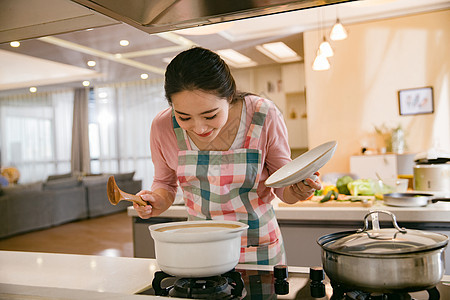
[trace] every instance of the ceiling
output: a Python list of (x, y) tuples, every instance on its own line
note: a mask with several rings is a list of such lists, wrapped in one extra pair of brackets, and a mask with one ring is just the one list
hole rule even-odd
[[(168, 62), (171, 58), (184, 49), (197, 45), (214, 50), (232, 48), (248, 56), (260, 66), (277, 63), (268, 57), (256, 50), (255, 46), (268, 42), (283, 41), (302, 57), (303, 53), (302, 32), (323, 27), (328, 31), (335, 21), (337, 14), (344, 25), (440, 9), (448, 9), (450, 4), (449, 0), (372, 0), (356, 1), (258, 17), (222, 23), (226, 28), (214, 34), (200, 35), (189, 35), (182, 31), (149, 34), (134, 27), (91, 11), (69, 0), (41, 0), (41, 5), (32, 8), (31, 13), (25, 4), (30, 0), (12, 0), (22, 4), (21, 11), (28, 10), (27, 24), (14, 20), (6, 22), (1, 13), (3, 4), (11, 1), (0, 2), (0, 31), (0, 76), (0, 92), (22, 92), (35, 85), (41, 90), (57, 87), (80, 87), (83, 80), (90, 80), (92, 85), (103, 83), (140, 80), (140, 74), (147, 73), (149, 79), (162, 78)], [(29, 39), (25, 35), (20, 41), (20, 47), (12, 48), (8, 41), (23, 28), (33, 31)], [(44, 14), (47, 19), (43, 23), (42, 18), (34, 20), (32, 16), (40, 14), (39, 10), (48, 11), (49, 5), (55, 5), (54, 11), (63, 19), (60, 23), (50, 21), (55, 20), (55, 16)], [(74, 22), (72, 15), (64, 16), (68, 8), (84, 21)], [(123, 38), (131, 43), (125, 47), (118, 45)], [(90, 60), (96, 61), (96, 65), (89, 68), (86, 63)], [(210, 28), (221, 24), (204, 26), (198, 29)], [(56, 27), (57, 31), (66, 33), (50, 34)], [(88, 17), (84, 9), (89, 11)]]

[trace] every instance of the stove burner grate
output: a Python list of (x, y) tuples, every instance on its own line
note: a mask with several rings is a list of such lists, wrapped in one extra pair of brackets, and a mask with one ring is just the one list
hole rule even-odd
[(155, 272), (152, 286), (155, 292), (155, 295), (162, 296), (166, 296), (193, 299), (240, 299), (244, 289), (244, 283), (240, 273), (234, 270), (233, 270), (221, 275), (202, 278), (178, 278), (161, 271)]
[[(330, 300), (415, 300), (408, 292), (388, 293), (375, 293), (359, 291), (347, 288), (345, 286), (338, 284), (332, 282), (333, 293)], [(425, 291), (428, 293), (428, 300), (440, 300), (440, 294), (436, 286)]]

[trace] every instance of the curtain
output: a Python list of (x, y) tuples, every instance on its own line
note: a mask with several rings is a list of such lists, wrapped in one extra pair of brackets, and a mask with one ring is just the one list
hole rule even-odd
[(20, 173), (19, 183), (26, 183), (45, 180), (48, 175), (71, 172), (70, 158), (73, 100), (73, 90), (61, 90), (52, 92), (40, 92), (33, 94), (7, 94), (3, 93), (0, 97), (0, 133), (1, 167), (16, 167)]
[(153, 165), (151, 161), (150, 144), (150, 129), (153, 118), (162, 110), (168, 107), (164, 94), (163, 80), (145, 81), (102, 86), (94, 89), (94, 100), (95, 104), (90, 110), (90, 124), (91, 158), (91, 169), (101, 173), (136, 172), (135, 177), (143, 180), (143, 188), (149, 189), (153, 179)]
[(90, 162), (88, 130), (88, 88), (79, 88), (75, 89), (74, 96), (73, 117), (71, 163), (72, 173), (77, 174), (86, 174), (90, 173)]

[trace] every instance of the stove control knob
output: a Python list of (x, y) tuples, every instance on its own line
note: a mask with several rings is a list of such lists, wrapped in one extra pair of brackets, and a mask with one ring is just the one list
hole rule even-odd
[(321, 298), (325, 297), (325, 285), (321, 282), (323, 281), (325, 277), (323, 269), (320, 267), (312, 267), (314, 268), (310, 268), (310, 280), (311, 278), (310, 287), (310, 291), (311, 297), (316, 298)]
[(289, 282), (285, 281), (288, 277), (288, 273), (287, 266), (285, 265), (278, 265), (274, 266), (274, 274), (275, 280), (274, 284), (275, 292), (278, 295), (285, 295), (289, 293)]
[(275, 266), (274, 267), (274, 277), (277, 279), (283, 280), (287, 278), (288, 278), (288, 269), (286, 265), (277, 265)]
[(319, 267), (311, 267), (310, 270), (310, 278), (312, 281), (319, 282), (323, 281), (325, 277), (323, 268)]

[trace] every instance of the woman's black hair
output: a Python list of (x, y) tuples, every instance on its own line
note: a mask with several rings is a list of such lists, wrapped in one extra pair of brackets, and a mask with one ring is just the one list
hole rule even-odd
[(236, 84), (228, 66), (219, 55), (210, 50), (199, 47), (195, 47), (184, 51), (177, 55), (168, 65), (165, 74), (165, 96), (170, 105), (172, 104), (172, 95), (184, 91), (188, 91), (201, 90), (208, 93), (211, 93), (219, 97), (228, 99), (229, 103), (233, 103), (237, 98)]

